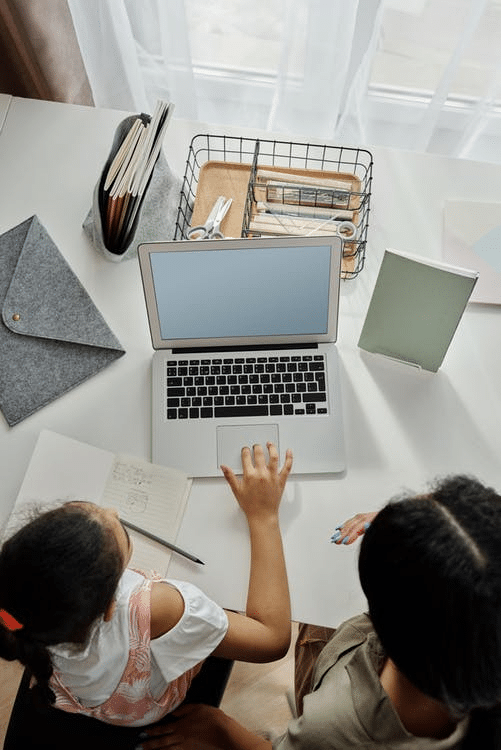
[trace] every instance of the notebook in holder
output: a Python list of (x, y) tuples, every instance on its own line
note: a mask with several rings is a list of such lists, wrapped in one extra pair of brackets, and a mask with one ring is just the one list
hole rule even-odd
[(358, 344), (361, 348), (435, 373), (441, 365), (475, 286), (478, 276), (477, 272), (388, 248), (384, 254)]
[(339, 472), (345, 470), (345, 461), (337, 351), (336, 346), (342, 243), (339, 237), (288, 237), (273, 238), (205, 240), (140, 244), (138, 252), (154, 354), (152, 369), (152, 461), (181, 469), (192, 477), (219, 476), (221, 463), (241, 471), (240, 452), (243, 445), (276, 443), (282, 461), (287, 448), (293, 449), (295, 473)]

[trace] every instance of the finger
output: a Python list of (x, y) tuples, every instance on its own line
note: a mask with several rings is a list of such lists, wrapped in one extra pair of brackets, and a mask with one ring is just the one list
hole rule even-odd
[(364, 528), (355, 528), (350, 531), (340, 542), (344, 545), (351, 544), (359, 538), (364, 532)]
[(236, 476), (232, 470), (232, 469), (224, 465), (221, 465), (221, 470), (233, 493), (236, 494), (238, 493), (240, 483)]
[(330, 541), (338, 545), (344, 545), (351, 544), (358, 537), (351, 534), (347, 534), (343, 533), (339, 530), (333, 534)]
[(242, 466), (244, 473), (251, 471), (253, 468), (252, 455), (251, 450), (248, 446), (244, 446), (241, 451), (241, 456)]
[(343, 537), (352, 535), (359, 527), (359, 523), (355, 521), (348, 521), (343, 524), (339, 529), (342, 533)]
[(293, 462), (293, 454), (291, 449), (287, 449), (285, 458), (283, 466), (280, 472), (280, 477), (285, 484), (286, 480), (292, 468)]
[(360, 527), (362, 525), (364, 517), (362, 514), (358, 514), (351, 518), (346, 520), (341, 524), (340, 524), (335, 528), (342, 530), (346, 534), (348, 534), (355, 529)]
[(157, 727), (148, 729), (148, 739), (143, 739), (139, 745), (143, 750), (154, 750), (157, 748), (179, 748), (183, 747), (183, 738), (181, 734), (176, 733), (174, 729), (167, 729), (161, 726), (159, 732)]
[(367, 514), (357, 514), (353, 520), (346, 524), (344, 529), (345, 535), (349, 535), (350, 537), (354, 539), (359, 536), (363, 535), (371, 523), (370, 518)]
[(263, 468), (266, 464), (263, 447), (259, 444), (254, 444), (253, 448), (254, 456), (254, 463), (257, 468)]
[(269, 457), (269, 467), (272, 471), (276, 471), (277, 467), (278, 467), (279, 457), (278, 451), (276, 447), (273, 443), (269, 442), (268, 441), (267, 446)]
[(337, 544), (352, 544), (359, 536), (363, 535), (370, 524), (361, 520), (350, 520), (336, 527), (335, 533), (331, 536), (331, 541)]
[(351, 522), (350, 520), (336, 526), (334, 534), (331, 537), (331, 541), (337, 544), (341, 544), (346, 542), (347, 544), (350, 537), (351, 529)]

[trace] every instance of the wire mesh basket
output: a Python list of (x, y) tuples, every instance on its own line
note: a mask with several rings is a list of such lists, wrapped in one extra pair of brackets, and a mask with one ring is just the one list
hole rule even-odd
[[(192, 223), (203, 223), (216, 196), (223, 194), (232, 198), (231, 223), (225, 230), (225, 235), (249, 237), (277, 234), (332, 234), (338, 231), (343, 240), (342, 278), (354, 278), (363, 268), (366, 248), (369, 219), (372, 178), (372, 154), (364, 149), (208, 134), (194, 136), (190, 145), (178, 208), (174, 239), (185, 239)], [(352, 226), (349, 235), (343, 235), (343, 227), (346, 223)]]

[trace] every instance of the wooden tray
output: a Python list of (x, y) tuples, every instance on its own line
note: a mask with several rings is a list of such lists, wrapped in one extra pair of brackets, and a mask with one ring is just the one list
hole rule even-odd
[(191, 221), (191, 226), (203, 225), (217, 198), (221, 195), (233, 199), (232, 203), (221, 225), (221, 230), (224, 236), (238, 238), (242, 236), (242, 230), (244, 211), (251, 169), (251, 165), (221, 161), (207, 161), (200, 169), (197, 191)]
[[(244, 213), (252, 165), (233, 162), (211, 160), (202, 165), (200, 169), (196, 195), (191, 220), (191, 227), (203, 224), (218, 197), (222, 195), (234, 199), (221, 225), (221, 231), (225, 237), (241, 237), (243, 231)], [(360, 180), (355, 175), (317, 170), (293, 169), (267, 165), (258, 168), (270, 172), (276, 172), (293, 176), (326, 179), (335, 179), (346, 183), (346, 188), (356, 192), (360, 190)], [(355, 242), (346, 242), (344, 246), (341, 275), (354, 273), (357, 255), (357, 247)], [(353, 210), (353, 222), (358, 225), (358, 199), (356, 195), (350, 198), (349, 208)]]

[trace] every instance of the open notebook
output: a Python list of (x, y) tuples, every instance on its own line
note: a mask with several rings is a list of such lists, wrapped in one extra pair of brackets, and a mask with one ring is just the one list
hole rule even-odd
[[(70, 501), (80, 500), (93, 502), (103, 507), (114, 507), (123, 519), (168, 541), (175, 542), (191, 487), (191, 481), (182, 472), (153, 464), (130, 456), (118, 455), (48, 430), (42, 430), (38, 439), (10, 517), (3, 534), (5, 539), (32, 518), (35, 508), (48, 509)], [(129, 567), (155, 570), (162, 575), (166, 573), (171, 554), (168, 549), (131, 530), (134, 550)]]

